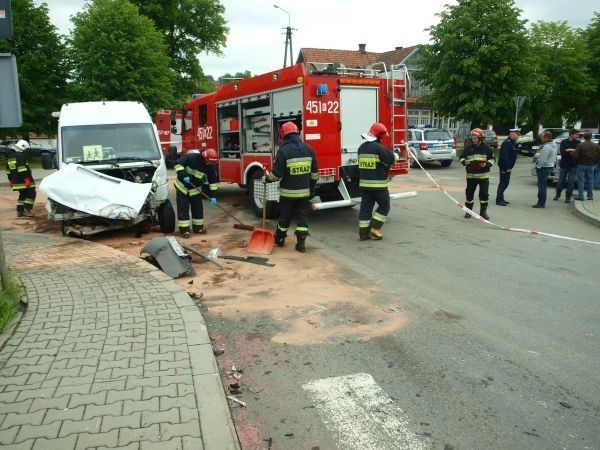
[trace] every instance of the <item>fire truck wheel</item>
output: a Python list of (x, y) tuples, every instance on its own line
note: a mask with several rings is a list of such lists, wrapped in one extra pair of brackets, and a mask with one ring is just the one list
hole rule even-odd
[[(256, 192), (254, 188), (256, 179), (259, 183), (263, 175), (262, 170), (256, 170), (252, 173), (250, 182), (248, 186), (249, 197), (252, 209), (257, 217), (262, 217), (262, 210), (264, 201), (262, 195), (262, 191)], [(268, 201), (267, 203), (266, 218), (271, 219), (275, 219), (279, 217), (279, 212), (278, 203), (273, 201)]]
[(158, 213), (158, 220), (161, 233), (170, 233), (174, 232), (176, 223), (175, 212), (171, 203), (169, 199), (168, 199), (159, 206)]

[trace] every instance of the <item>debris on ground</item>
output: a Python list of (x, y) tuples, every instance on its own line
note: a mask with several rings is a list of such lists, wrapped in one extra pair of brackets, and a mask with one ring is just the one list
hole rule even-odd
[(185, 275), (196, 275), (195, 271), (191, 266), (189, 260), (189, 255), (185, 253), (175, 238), (170, 236), (166, 237), (158, 237), (151, 240), (141, 249), (140, 254), (149, 254), (153, 260), (155, 260), (159, 267), (166, 273), (173, 278), (178, 278)]
[(227, 398), (231, 400), (237, 404), (238, 404), (243, 407), (245, 407), (247, 403), (231, 395), (227, 395)]
[(214, 348), (213, 347), (213, 352), (214, 356), (219, 356), (223, 354), (224, 354), (225, 350), (224, 349)]

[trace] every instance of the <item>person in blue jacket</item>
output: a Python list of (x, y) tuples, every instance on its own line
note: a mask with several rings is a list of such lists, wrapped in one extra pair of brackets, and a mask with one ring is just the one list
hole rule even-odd
[(503, 206), (507, 206), (510, 202), (506, 201), (504, 197), (504, 193), (510, 182), (511, 172), (516, 162), (518, 153), (517, 146), (517, 140), (520, 134), (520, 128), (514, 128), (509, 130), (509, 136), (502, 142), (499, 153), (498, 165), (500, 177), (496, 197), (496, 205)]

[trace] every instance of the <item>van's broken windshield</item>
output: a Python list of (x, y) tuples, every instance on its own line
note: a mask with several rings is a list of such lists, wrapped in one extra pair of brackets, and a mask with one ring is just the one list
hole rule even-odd
[(106, 124), (108, 125), (70, 126), (62, 127), (61, 132), (63, 155), (63, 162), (85, 164), (103, 162), (146, 160), (156, 160), (161, 158), (160, 150), (151, 124)]

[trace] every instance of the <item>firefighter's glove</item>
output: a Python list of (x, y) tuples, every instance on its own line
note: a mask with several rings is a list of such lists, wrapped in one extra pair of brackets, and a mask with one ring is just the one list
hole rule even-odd
[(31, 184), (31, 180), (28, 178), (24, 178), (24, 180), (26, 188), (29, 188)]
[(485, 162), (481, 162), (480, 161), (479, 166), (481, 169), (485, 169), (487, 167), (487, 163)]
[(183, 181), (183, 182), (186, 186), (190, 187), (192, 186), (191, 183), (189, 176), (185, 176), (187, 177), (184, 177), (182, 181)]
[(214, 197), (213, 196), (210, 200), (210, 204), (213, 206), (217, 205), (217, 199)]

